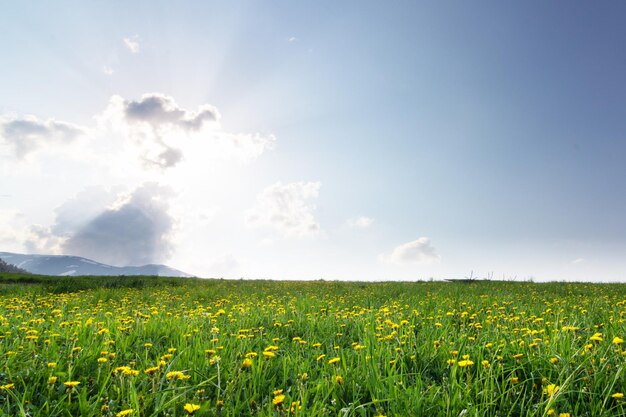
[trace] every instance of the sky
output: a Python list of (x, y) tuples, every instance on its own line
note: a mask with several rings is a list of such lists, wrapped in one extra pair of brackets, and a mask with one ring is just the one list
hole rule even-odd
[(163, 263), (200, 277), (292, 279), (415, 280), (471, 277), (515, 280), (626, 281), (626, 31), (624, 2), (376, 1), (252, 1), (12, 2), (4, 4), (0, 22), (0, 251), (75, 255), (118, 266)]

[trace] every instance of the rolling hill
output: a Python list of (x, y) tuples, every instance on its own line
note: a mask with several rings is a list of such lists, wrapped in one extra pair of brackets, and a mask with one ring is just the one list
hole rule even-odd
[(108, 265), (84, 258), (75, 256), (57, 255), (42, 255), (22, 254), (7, 252), (0, 252), (0, 258), (8, 263), (32, 273), (45, 275), (70, 276), (101, 275), (99, 276), (136, 275), (163, 276), (178, 277), (192, 277), (192, 275), (165, 265), (155, 264), (151, 264), (139, 266), (129, 266), (121, 267)]

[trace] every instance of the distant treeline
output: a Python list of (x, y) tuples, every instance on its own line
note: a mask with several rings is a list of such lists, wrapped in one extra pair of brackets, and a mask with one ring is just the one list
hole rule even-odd
[(28, 274), (28, 271), (27, 271), (16, 266), (5, 262), (4, 260), (0, 259), (0, 273), (11, 273)]

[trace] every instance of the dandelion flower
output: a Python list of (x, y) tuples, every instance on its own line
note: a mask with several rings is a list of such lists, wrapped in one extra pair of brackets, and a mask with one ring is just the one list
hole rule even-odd
[(144, 372), (145, 373), (148, 375), (152, 375), (156, 374), (159, 370), (159, 367), (149, 367), (151, 368), (147, 368)]
[(188, 379), (191, 377), (189, 376), (184, 374), (183, 372), (179, 371), (171, 371), (166, 374), (166, 378), (170, 380), (176, 379), (177, 380)]
[(201, 406), (196, 404), (187, 403), (184, 407), (184, 411), (191, 415), (201, 408)]
[(544, 394), (551, 395), (549, 396), (556, 394), (560, 388), (560, 387), (555, 384), (550, 384), (545, 388), (544, 389)]
[(465, 359), (458, 362), (458, 364), (459, 367), (468, 367), (473, 365), (474, 363), (474, 362), (468, 359)]
[(617, 392), (611, 395), (611, 397), (615, 399), (622, 399), (624, 396), (624, 394), (620, 392)]
[(589, 340), (592, 341), (602, 342), (603, 341), (603, 337), (602, 333), (596, 333), (592, 336), (591, 336)]
[(129, 416), (134, 413), (134, 409), (127, 409), (121, 411), (116, 414), (116, 417), (124, 417)]
[(67, 388), (71, 389), (79, 385), (81, 383), (78, 381), (68, 381), (64, 382), (64, 384)]
[(612, 343), (615, 344), (619, 345), (620, 344), (624, 343), (624, 339), (621, 338), (616, 336), (615, 338), (614, 336)]
[(340, 384), (340, 386), (343, 382), (343, 377), (339, 375), (338, 374), (335, 378), (336, 383)]
[(277, 395), (273, 398), (272, 403), (274, 406), (278, 406), (282, 405), (285, 399), (285, 395), (284, 394), (281, 394)]
[(336, 364), (342, 360), (338, 357), (333, 357), (335, 358), (332, 358), (327, 362), (332, 365), (332, 364)]

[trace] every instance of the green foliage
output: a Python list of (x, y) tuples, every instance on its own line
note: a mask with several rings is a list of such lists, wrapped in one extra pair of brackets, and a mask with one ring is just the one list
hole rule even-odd
[[(23, 416), (180, 416), (474, 416), (623, 415), (626, 384), (623, 368), (626, 356), (621, 339), (625, 338), (626, 286), (614, 284), (527, 283), (497, 282), (385, 282), (379, 283), (240, 281), (145, 277), (54, 277), (0, 273), (0, 415)], [(79, 383), (73, 388), (63, 384), (71, 381)]]

